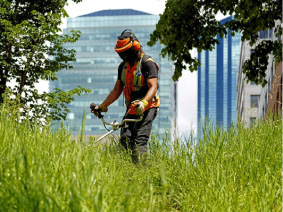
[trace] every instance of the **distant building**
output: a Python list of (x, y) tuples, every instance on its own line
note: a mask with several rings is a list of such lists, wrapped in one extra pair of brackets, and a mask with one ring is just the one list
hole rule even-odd
[(247, 83), (242, 72), (242, 68), (244, 64), (245, 61), (250, 58), (251, 51), (255, 51), (253, 47), (252, 49), (247, 41), (241, 43), (241, 53), (239, 63), (238, 84), (237, 91), (238, 89), (237, 97), (237, 101), (238, 119), (245, 122), (249, 124), (255, 121), (258, 117), (260, 93), (261, 93), (261, 86), (257, 85), (253, 82), (251, 82)]
[[(65, 44), (66, 49), (74, 49), (77, 51), (76, 58), (76, 62), (72, 62), (73, 70), (61, 70), (58, 75), (58, 81), (51, 82), (50, 89), (59, 88), (63, 90), (69, 90), (78, 86), (91, 89), (93, 93), (77, 97), (69, 106), (70, 112), (65, 123), (68, 128), (72, 130), (73, 134), (79, 134), (83, 116), (83, 111), (86, 110), (85, 135), (95, 135), (104, 134), (105, 130), (101, 121), (92, 114), (90, 112), (89, 106), (92, 101), (98, 104), (102, 102), (113, 88), (117, 78), (118, 71), (118, 67), (121, 61), (118, 55), (114, 50), (117, 38), (124, 29), (131, 29), (135, 34), (139, 40), (145, 52), (149, 54), (156, 61), (160, 68), (159, 77), (159, 95), (161, 99), (161, 103), (159, 113), (153, 124), (153, 133), (158, 133), (165, 136), (165, 129), (169, 129), (173, 123), (176, 108), (175, 101), (176, 86), (171, 79), (173, 70), (173, 64), (160, 56), (161, 48), (161, 44), (157, 44), (151, 48), (146, 45), (150, 38), (150, 34), (154, 31), (156, 25), (159, 19), (159, 15), (154, 15), (130, 9), (123, 9), (121, 10), (103, 10), (73, 18), (67, 18), (67, 28), (63, 30), (63, 34), (70, 34), (71, 30), (77, 30), (81, 31), (81, 35), (80, 40), (72, 44)], [(126, 110), (124, 103), (123, 94), (121, 97), (109, 107), (109, 111), (105, 117), (107, 121), (121, 121)]]
[[(228, 28), (228, 36), (221, 38), (218, 34), (217, 38), (220, 43), (211, 51), (204, 51), (198, 54), (198, 58), (202, 64), (198, 68), (198, 136), (202, 136), (202, 127), (206, 120), (209, 120), (215, 126), (220, 126), (224, 128), (229, 128), (233, 122), (236, 122), (237, 116), (236, 108), (237, 88), (237, 76), (240, 52), (241, 34), (237, 33), (232, 37)], [(232, 16), (219, 21), (223, 24), (228, 21), (232, 20)]]
[(269, 61), (268, 66), (266, 72), (266, 76), (267, 84), (263, 87), (252, 82), (246, 83), (245, 76), (242, 72), (242, 68), (245, 61), (250, 58), (251, 53), (254, 51), (256, 45), (262, 41), (267, 39), (270, 40), (278, 39), (274, 36), (274, 32), (273, 28), (268, 30), (263, 30), (259, 32), (259, 41), (255, 45), (251, 47), (247, 41), (241, 43), (241, 54), (239, 63), (238, 84), (238, 88), (237, 107), (239, 115), (237, 118), (248, 126), (254, 122), (258, 119), (262, 119), (268, 115), (278, 113), (282, 114), (282, 62), (277, 64), (272, 54), (269, 57)]

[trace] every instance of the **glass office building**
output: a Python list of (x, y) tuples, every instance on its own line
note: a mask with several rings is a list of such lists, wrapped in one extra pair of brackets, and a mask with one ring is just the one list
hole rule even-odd
[[(204, 51), (198, 54), (198, 58), (202, 64), (198, 68), (198, 136), (202, 136), (202, 126), (207, 119), (215, 126), (219, 126), (225, 128), (229, 128), (233, 122), (237, 120), (236, 104), (237, 92), (237, 76), (240, 53), (241, 34), (237, 33), (232, 37), (230, 33), (228, 29), (228, 36), (221, 38), (218, 34), (217, 38), (220, 43), (211, 51)], [(232, 20), (232, 16), (221, 20), (221, 25), (228, 21)]]
[[(85, 130), (85, 135), (97, 135), (104, 134), (105, 130), (101, 121), (92, 114), (90, 112), (89, 106), (92, 101), (99, 105), (103, 101), (113, 88), (117, 79), (118, 67), (121, 62), (120, 58), (114, 50), (117, 38), (123, 30), (130, 29), (134, 32), (141, 44), (144, 51), (151, 56), (156, 61), (160, 68), (159, 75), (159, 95), (161, 99), (161, 103), (159, 113), (153, 124), (153, 133), (158, 133), (164, 135), (166, 128), (170, 129), (175, 113), (175, 102), (174, 95), (176, 91), (175, 85), (171, 79), (173, 68), (172, 63), (160, 56), (161, 49), (161, 45), (157, 43), (154, 47), (146, 46), (154, 29), (159, 19), (159, 15), (154, 15), (134, 10), (126, 9), (124, 10), (104, 10), (81, 16), (67, 19), (67, 28), (63, 30), (63, 34), (70, 34), (71, 30), (79, 30), (81, 34), (80, 40), (72, 44), (65, 44), (66, 49), (75, 49), (77, 53), (76, 56), (76, 62), (72, 62), (73, 70), (63, 70), (58, 73), (58, 80), (50, 83), (50, 89), (59, 88), (63, 90), (69, 90), (81, 86), (92, 90), (91, 94), (87, 94), (82, 96), (76, 96), (74, 101), (69, 106), (70, 111), (64, 124), (75, 134), (79, 134), (80, 132), (84, 108), (86, 113)], [(124, 103), (123, 94), (119, 99), (110, 106), (105, 118), (108, 121), (121, 121), (126, 110)]]

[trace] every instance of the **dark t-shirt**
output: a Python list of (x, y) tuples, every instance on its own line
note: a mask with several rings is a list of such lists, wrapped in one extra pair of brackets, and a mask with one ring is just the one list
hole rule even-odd
[[(158, 70), (154, 62), (150, 61), (147, 61), (142, 63), (142, 67), (141, 71), (143, 76), (144, 76), (145, 80), (147, 79), (154, 78), (158, 78)], [(123, 62), (120, 63), (118, 70), (118, 79), (121, 80), (121, 76), (123, 68), (125, 64), (124, 60)]]
[[(158, 78), (158, 70), (154, 62), (150, 61), (144, 62), (143, 60), (142, 63), (141, 71), (145, 81), (148, 79), (153, 78)], [(145, 86), (141, 88), (139, 92), (132, 92), (132, 100), (133, 100), (144, 97), (146, 94), (149, 88), (148, 89), (147, 83)], [(121, 81), (121, 76), (125, 63), (124, 61), (120, 63), (118, 70), (118, 81), (119, 79), (124, 87), (122, 80)]]

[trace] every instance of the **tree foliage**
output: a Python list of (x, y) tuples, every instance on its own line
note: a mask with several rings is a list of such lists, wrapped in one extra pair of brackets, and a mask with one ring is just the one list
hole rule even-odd
[[(41, 118), (55, 120), (65, 119), (68, 110), (66, 104), (74, 99), (73, 95), (80, 95), (88, 90), (79, 87), (67, 92), (56, 90), (52, 93), (44, 92), (40, 94), (34, 85), (41, 80), (57, 80), (56, 72), (63, 69), (71, 69), (72, 67), (67, 61), (75, 61), (75, 51), (67, 49), (63, 47), (63, 43), (72, 43), (78, 40), (80, 35), (79, 31), (73, 31), (71, 35), (60, 35), (61, 30), (62, 18), (69, 16), (64, 9), (68, 0), (1, 0), (0, 3), (0, 104), (4, 102), (4, 94), (20, 109), (22, 116), (27, 116), (31, 113), (34, 120)], [(16, 84), (12, 87), (9, 85), (12, 81)], [(72, 0), (77, 3), (82, 0)]]
[[(242, 33), (242, 41), (249, 41), (251, 46), (257, 43), (259, 39), (258, 32), (261, 30), (270, 29), (274, 27), (276, 36), (279, 37), (282, 35), (282, 27), (280, 23), (276, 25), (276, 21), (282, 22), (282, 4), (281, 0), (230, 0), (218, 1), (196, 0), (167, 0), (164, 13), (160, 15), (160, 20), (156, 26), (156, 30), (152, 33), (148, 45), (153, 46), (158, 40), (165, 46), (162, 50), (162, 56), (168, 55), (170, 59), (174, 61), (175, 71), (173, 78), (175, 82), (182, 74), (182, 70), (186, 69), (186, 64), (190, 65), (190, 71), (195, 71), (200, 64), (200, 62), (197, 58), (193, 58), (190, 52), (195, 47), (199, 53), (204, 50), (211, 50), (215, 48), (215, 45), (219, 43), (216, 36), (218, 34), (222, 39), (228, 32), (229, 28), (233, 36), (237, 31)], [(282, 61), (282, 47), (281, 40), (267, 40), (256, 46), (255, 50), (250, 59), (245, 62), (243, 69), (243, 73), (245, 73), (248, 81), (253, 81), (259, 84), (266, 85), (265, 72), (267, 67), (269, 54), (273, 54), (277, 61)], [(221, 25), (219, 20), (216, 19), (216, 15), (220, 13), (227, 15), (233, 15), (234, 19)]]

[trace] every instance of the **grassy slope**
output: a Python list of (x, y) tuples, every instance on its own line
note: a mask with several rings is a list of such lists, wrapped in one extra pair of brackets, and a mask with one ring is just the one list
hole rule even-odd
[(164, 211), (282, 211), (281, 179), (282, 163), (282, 121), (260, 123), (250, 128), (246, 129), (240, 125), (232, 129), (229, 133), (219, 130), (213, 133), (209, 132), (199, 144), (194, 147), (193, 142), (188, 141), (187, 145), (180, 145), (176, 140), (173, 152), (159, 141), (151, 143), (152, 152), (147, 166), (137, 166), (132, 164), (129, 156), (116, 146), (101, 146), (96, 145), (88, 146), (79, 142), (73, 142), (68, 134), (63, 130), (52, 134), (48, 128), (40, 130), (36, 128), (32, 131), (27, 123), (17, 127), (13, 122), (2, 115), (0, 122), (0, 211)]

